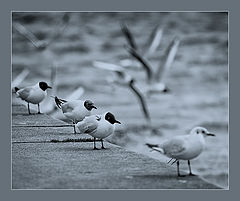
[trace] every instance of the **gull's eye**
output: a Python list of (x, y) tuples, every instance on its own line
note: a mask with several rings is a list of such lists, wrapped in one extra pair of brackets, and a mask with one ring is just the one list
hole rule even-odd
[(205, 131), (203, 129), (202, 133), (205, 134)]

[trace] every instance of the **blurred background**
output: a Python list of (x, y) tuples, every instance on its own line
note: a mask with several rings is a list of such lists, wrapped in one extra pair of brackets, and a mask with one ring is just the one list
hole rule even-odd
[[(41, 80), (53, 85), (55, 89), (48, 95), (56, 95), (64, 99), (71, 95), (75, 98), (92, 100), (99, 109), (93, 112), (97, 114), (110, 110), (122, 124), (116, 127), (115, 133), (106, 140), (133, 151), (144, 154), (167, 163), (167, 158), (149, 150), (144, 144), (147, 142), (152, 143), (160, 143), (172, 136), (188, 133), (194, 126), (202, 126), (216, 134), (216, 138), (206, 138), (206, 150), (196, 159), (192, 161), (193, 172), (214, 183), (224, 188), (228, 188), (228, 162), (229, 152), (228, 113), (228, 12), (138, 12), (76, 12), (72, 13), (54, 12), (12, 12), (12, 80), (20, 87), (34, 84)], [(151, 125), (154, 132), (149, 127), (149, 123), (143, 115), (139, 101), (128, 87), (110, 84), (109, 79), (114, 73), (93, 67), (93, 61), (99, 60), (115, 64), (122, 64), (123, 59), (131, 58), (124, 47), (128, 44), (121, 30), (120, 23), (126, 23), (132, 34), (138, 47), (144, 48), (152, 31), (158, 25), (162, 28), (163, 34), (159, 47), (148, 56), (148, 60), (152, 65), (153, 69), (162, 62), (167, 47), (176, 35), (181, 41), (171, 68), (166, 76), (165, 81), (171, 93), (158, 93), (145, 98), (151, 119)], [(146, 86), (145, 73), (139, 66), (131, 65), (124, 70), (136, 80), (136, 86), (141, 90)], [(43, 111), (56, 118), (65, 120), (53, 105), (53, 99), (49, 98), (42, 105)], [(187, 171), (187, 163), (182, 162), (181, 168)]]

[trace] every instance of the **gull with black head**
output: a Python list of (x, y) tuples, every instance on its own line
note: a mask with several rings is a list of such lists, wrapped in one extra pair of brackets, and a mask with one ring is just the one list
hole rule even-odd
[(194, 176), (194, 175), (191, 170), (190, 161), (191, 160), (195, 158), (201, 154), (205, 147), (205, 137), (208, 136), (215, 136), (215, 134), (210, 133), (206, 128), (200, 127), (196, 127), (191, 130), (189, 135), (183, 135), (175, 136), (172, 138), (167, 140), (161, 144), (160, 145), (156, 144), (152, 144), (146, 143), (147, 146), (153, 150), (157, 151), (172, 159), (168, 162), (168, 164), (171, 160), (175, 159), (173, 163), (177, 162), (177, 170), (178, 176), (186, 176), (184, 175), (180, 175), (179, 166), (180, 164), (179, 160), (186, 160), (188, 161), (189, 173), (190, 176)]
[(38, 105), (38, 114), (40, 114), (40, 102), (42, 102), (47, 95), (46, 89), (51, 88), (46, 82), (40, 82), (32, 86), (31, 86), (20, 89), (17, 87), (15, 87), (15, 89), (17, 97), (21, 97), (20, 98), (28, 103), (28, 113), (31, 114), (30, 110), (29, 103), (36, 104)]
[(54, 98), (56, 103), (57, 107), (61, 109), (65, 117), (71, 120), (73, 120), (72, 121), (74, 125), (74, 133), (76, 133), (75, 124), (78, 122), (83, 120), (86, 116), (90, 116), (91, 114), (91, 110), (93, 109), (97, 109), (97, 108), (91, 100), (84, 100), (86, 101), (78, 100), (69, 100), (69, 101), (61, 99), (55, 96)]
[(112, 113), (108, 112), (105, 113), (100, 115), (94, 115), (87, 117), (82, 121), (77, 123), (76, 126), (80, 132), (81, 133), (83, 133), (91, 135), (93, 138), (94, 136), (94, 149), (97, 149), (95, 144), (96, 138), (100, 139), (102, 144), (102, 149), (106, 149), (105, 148), (103, 144), (103, 139), (114, 133), (115, 127), (115, 123), (122, 124), (117, 120), (116, 120), (114, 115)]

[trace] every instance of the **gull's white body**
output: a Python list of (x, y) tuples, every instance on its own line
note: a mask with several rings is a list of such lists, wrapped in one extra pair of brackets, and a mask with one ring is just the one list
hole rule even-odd
[(78, 122), (83, 120), (86, 116), (90, 116), (91, 114), (91, 112), (85, 108), (84, 103), (84, 101), (78, 100), (73, 100), (71, 101), (67, 101), (67, 102), (62, 104), (61, 106), (63, 114), (69, 119), (73, 120), (74, 122)]
[(96, 138), (103, 139), (107, 137), (113, 133), (115, 129), (115, 125), (110, 123), (106, 120), (105, 119), (105, 114), (101, 114), (103, 115), (94, 115), (87, 117), (82, 121), (76, 124), (76, 127), (79, 129), (80, 133), (86, 133)]
[(38, 82), (36, 85), (28, 87), (26, 87), (17, 91), (16, 93), (18, 97), (19, 97), (23, 100), (29, 103), (36, 104), (38, 104), (43, 101), (44, 98), (46, 97), (47, 93), (48, 92), (44, 91), (40, 88)]
[(148, 85), (146, 92), (149, 93), (153, 93), (164, 92), (162, 91), (166, 90), (166, 85), (164, 83), (160, 82), (156, 83), (155, 83)]
[(205, 146), (205, 140), (203, 136), (203, 135), (198, 134), (200, 135), (186, 135), (176, 136), (166, 141), (162, 144), (159, 147), (162, 149), (163, 153), (164, 154), (169, 157), (172, 158), (180, 160), (190, 160), (197, 157), (199, 155), (200, 155), (203, 150)]

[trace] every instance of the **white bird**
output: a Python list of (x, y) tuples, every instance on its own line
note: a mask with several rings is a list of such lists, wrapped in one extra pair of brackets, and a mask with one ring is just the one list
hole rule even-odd
[(179, 160), (187, 160), (188, 162), (189, 171), (189, 175), (194, 175), (191, 170), (190, 161), (190, 160), (195, 158), (201, 154), (204, 149), (205, 145), (205, 137), (208, 136), (215, 136), (215, 134), (210, 133), (208, 130), (202, 127), (196, 127), (191, 130), (189, 135), (183, 135), (175, 136), (172, 138), (167, 140), (161, 144), (159, 145), (155, 145), (147, 143), (145, 144), (153, 150), (157, 151), (167, 156), (172, 159), (167, 163), (174, 159), (176, 160), (171, 164), (177, 162), (177, 170), (178, 176), (183, 176), (185, 175), (180, 175), (179, 166)]
[(164, 79), (172, 64), (176, 55), (180, 41), (176, 36), (169, 45), (166, 50), (162, 62), (160, 62), (158, 67), (157, 68), (156, 72), (154, 72), (154, 71), (148, 60), (147, 60), (142, 56), (139, 53), (136, 49), (130, 48), (132, 47), (127, 48), (128, 52), (139, 62), (141, 63), (146, 73), (148, 86), (147, 93), (152, 94), (150, 93), (155, 93), (168, 92), (169, 90), (164, 81)]
[(93, 115), (89, 117), (84, 117), (86, 118), (82, 121), (77, 123), (76, 126), (80, 132), (81, 133), (85, 133), (91, 135), (93, 138), (94, 136), (94, 149), (97, 149), (95, 144), (96, 138), (100, 139), (102, 144), (102, 149), (106, 149), (105, 148), (103, 144), (103, 139), (107, 137), (113, 133), (115, 129), (115, 123), (121, 124), (120, 122), (116, 120), (114, 115), (112, 113), (108, 112), (105, 113), (101, 115)]
[[(86, 101), (78, 100), (71, 100), (67, 101), (59, 98), (55, 96), (55, 102), (57, 106), (58, 107), (62, 110), (63, 114), (69, 119), (71, 119), (74, 125), (78, 122), (83, 120), (86, 116), (90, 116), (91, 115), (91, 111), (93, 108), (96, 109), (98, 109), (97, 108), (91, 100), (84, 100)], [(74, 133), (76, 133), (75, 126), (74, 127)]]
[(37, 85), (27, 87), (20, 89), (17, 87), (15, 87), (15, 89), (17, 96), (28, 103), (28, 110), (29, 114), (31, 114), (29, 106), (29, 103), (36, 104), (38, 105), (38, 114), (40, 114), (40, 107), (39, 103), (43, 101), (47, 94), (46, 89), (48, 88), (52, 88), (45, 82), (40, 82), (36, 84)]

